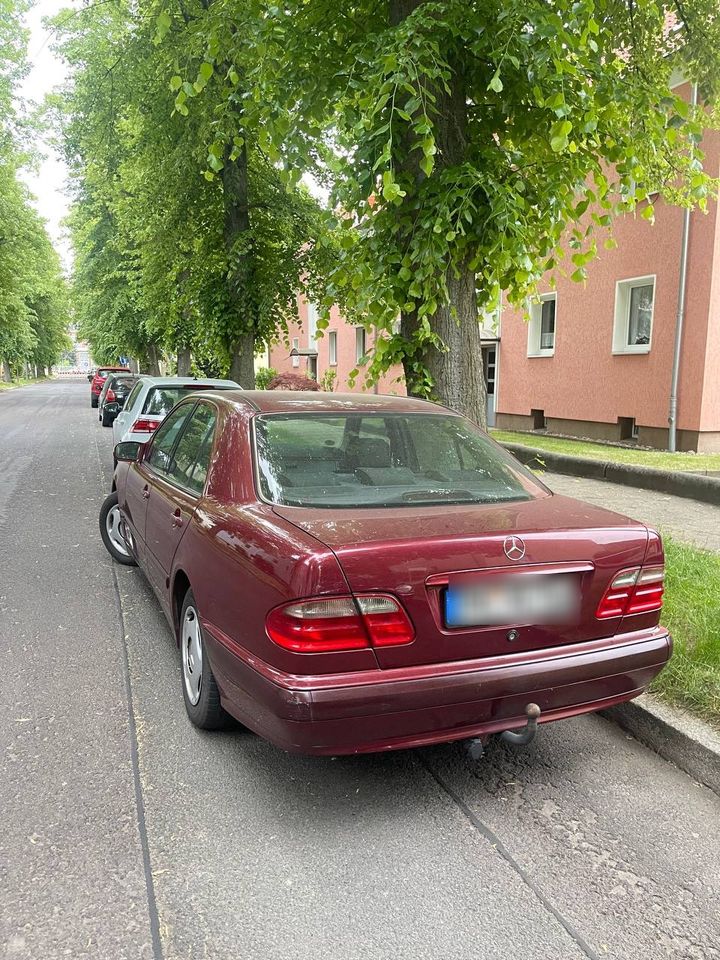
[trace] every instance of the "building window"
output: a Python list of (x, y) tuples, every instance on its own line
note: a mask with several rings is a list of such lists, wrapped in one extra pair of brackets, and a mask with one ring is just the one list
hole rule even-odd
[(366, 351), (366, 332), (364, 327), (356, 327), (355, 330), (356, 336), (355, 340), (356, 344), (356, 362), (360, 362), (365, 357)]
[(557, 296), (556, 292), (540, 296), (539, 300), (530, 305), (530, 317), (528, 333), (528, 357), (554, 356), (555, 340)]
[(649, 353), (651, 344), (654, 303), (655, 276), (649, 276), (620, 281), (616, 285), (615, 313), (613, 339), (613, 353), (619, 354), (628, 353)]
[[(300, 363), (300, 358), (296, 355), (292, 355), (292, 367), (299, 367)], [(292, 338), (292, 350), (299, 350), (299, 338)]]
[(337, 333), (333, 331), (329, 333), (328, 347), (329, 349), (329, 365), (333, 366), (337, 365)]
[(308, 301), (307, 308), (308, 347), (315, 347), (315, 341), (317, 330), (317, 325), (318, 313), (316, 305)]

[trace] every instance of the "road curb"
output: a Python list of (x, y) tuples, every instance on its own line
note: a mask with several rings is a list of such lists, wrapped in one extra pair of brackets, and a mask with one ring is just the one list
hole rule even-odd
[(540, 469), (563, 474), (607, 481), (667, 493), (720, 506), (720, 479), (700, 474), (666, 471), (654, 468), (579, 457), (547, 451), (515, 443), (502, 443), (504, 447), (522, 462), (532, 469)]
[(703, 721), (682, 710), (670, 706), (648, 695), (643, 695), (635, 700), (601, 711), (602, 715), (633, 735), (638, 740), (712, 790), (720, 796), (720, 733)]

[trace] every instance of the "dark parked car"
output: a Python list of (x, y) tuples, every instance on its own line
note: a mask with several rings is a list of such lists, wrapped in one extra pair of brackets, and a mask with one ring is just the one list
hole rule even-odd
[(668, 660), (672, 646), (668, 632), (659, 625), (664, 573), (661, 538), (644, 524), (554, 493), (467, 419), (432, 404), (400, 397), (228, 391), (187, 397), (175, 406), (148, 443), (118, 443), (114, 489), (101, 510), (101, 534), (111, 554), (122, 563), (140, 563), (158, 597), (181, 649), (181, 687), (190, 720), (202, 729), (220, 727), (229, 715), (289, 751), (330, 755), (416, 746), (518, 729), (539, 707), (541, 723), (611, 706), (639, 695)]
[(131, 374), (112, 374), (106, 379), (99, 396), (98, 405), (98, 418), (104, 427), (111, 427), (115, 419), (123, 408), (128, 396), (139, 377)]
[(106, 379), (112, 373), (119, 372), (130, 373), (129, 367), (99, 367), (92, 376), (91, 383), (91, 407), (94, 408), (98, 407), (99, 396)]

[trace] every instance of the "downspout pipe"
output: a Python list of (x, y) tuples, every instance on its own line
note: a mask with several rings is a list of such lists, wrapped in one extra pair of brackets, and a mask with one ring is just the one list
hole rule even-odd
[[(679, 281), (676, 320), (668, 420), (669, 424), (668, 441), (668, 451), (677, 452), (677, 418), (679, 379), (682, 351), (682, 342), (686, 304), (689, 238), (691, 222), (691, 209), (687, 206), (683, 212), (683, 224), (681, 244)], [(698, 85), (693, 83), (691, 97), (691, 106), (696, 107), (698, 100)]]

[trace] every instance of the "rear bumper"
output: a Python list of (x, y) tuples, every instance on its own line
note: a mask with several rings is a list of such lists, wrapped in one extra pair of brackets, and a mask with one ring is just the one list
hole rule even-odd
[(297, 676), (281, 673), (243, 649), (211, 624), (204, 622), (206, 644), (225, 708), (245, 725), (285, 750), (307, 754), (334, 755), (398, 749), (494, 733), (525, 724), (524, 708), (528, 702), (538, 703), (542, 710), (541, 723), (609, 707), (639, 695), (666, 664), (671, 654), (671, 637), (660, 627), (580, 644), (479, 660), (333, 675)]

